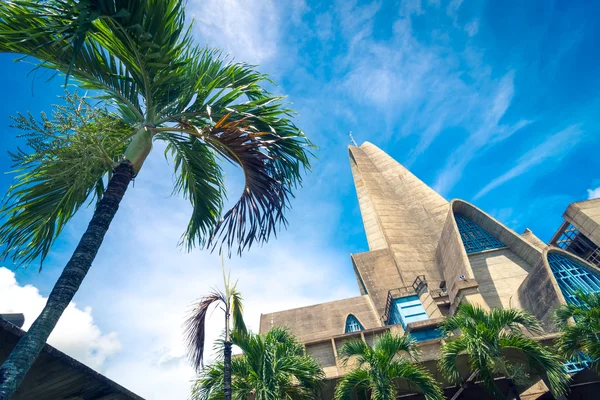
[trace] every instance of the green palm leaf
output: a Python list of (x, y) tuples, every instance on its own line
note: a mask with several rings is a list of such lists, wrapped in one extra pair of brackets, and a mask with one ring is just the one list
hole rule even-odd
[(357, 392), (364, 391), (370, 391), (372, 399), (391, 400), (396, 398), (397, 388), (394, 382), (399, 379), (406, 380), (420, 389), (427, 400), (440, 400), (444, 398), (441, 390), (430, 373), (421, 367), (399, 356), (404, 355), (415, 360), (418, 356), (415, 340), (408, 335), (400, 336), (387, 331), (377, 339), (373, 347), (360, 340), (350, 340), (343, 343), (340, 354), (345, 364), (351, 356), (358, 362), (357, 367), (339, 380), (335, 393), (335, 400), (341, 400), (352, 399)]
[(476, 378), (487, 391), (498, 399), (505, 397), (496, 384), (495, 377), (504, 376), (516, 383), (526, 381), (525, 369), (521, 362), (508, 357), (512, 354), (506, 350), (516, 351), (524, 355), (533, 371), (545, 378), (554, 396), (563, 396), (568, 390), (568, 376), (563, 372), (561, 360), (549, 350), (533, 339), (523, 335), (524, 330), (537, 334), (542, 332), (540, 324), (534, 317), (522, 310), (504, 309), (495, 309), (488, 311), (470, 304), (461, 304), (453, 317), (448, 318), (441, 327), (448, 341), (442, 346), (439, 367), (443, 375), (451, 382), (457, 384), (461, 381), (457, 363), (458, 355), (465, 354), (472, 374), (471, 379)]
[(1, 257), (10, 257), (19, 265), (27, 264), (38, 258), (43, 262), (53, 243), (66, 225), (80, 207), (87, 202), (101, 197), (104, 190), (103, 178), (110, 174), (115, 164), (120, 158), (130, 138), (131, 128), (123, 123), (119, 117), (101, 108), (93, 107), (76, 94), (72, 95), (66, 94), (65, 105), (55, 106), (51, 119), (43, 114), (41, 120), (36, 120), (31, 114), (15, 116), (15, 127), (23, 131), (27, 144), (33, 151), (29, 153), (21, 150), (11, 154), (14, 164), (15, 182), (10, 188), (3, 202), (1, 212), (0, 241), (5, 246)]
[[(242, 355), (232, 358), (232, 386), (234, 399), (247, 400), (250, 395), (259, 400), (283, 399), (304, 400), (314, 399), (324, 377), (323, 373), (317, 360), (310, 356), (304, 354), (304, 348), (288, 331), (282, 328), (275, 328), (264, 336), (248, 333), (243, 335), (239, 333), (232, 333), (232, 342), (242, 350)], [(224, 372), (222, 363), (215, 363), (202, 370), (199, 377), (192, 387), (191, 398), (195, 400), (214, 400), (223, 398), (223, 378)]]

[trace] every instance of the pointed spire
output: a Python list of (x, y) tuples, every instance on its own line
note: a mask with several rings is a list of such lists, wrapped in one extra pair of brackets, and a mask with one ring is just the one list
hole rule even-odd
[(390, 249), (404, 282), (412, 282), (417, 275), (425, 274), (430, 280), (443, 280), (434, 260), (435, 252), (448, 210), (448, 202), (399, 163), (372, 143), (365, 142), (361, 147), (349, 146), (350, 160), (353, 174), (370, 250)]

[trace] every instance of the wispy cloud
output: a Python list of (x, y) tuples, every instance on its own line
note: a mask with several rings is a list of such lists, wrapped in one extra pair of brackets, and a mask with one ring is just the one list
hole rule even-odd
[(530, 150), (522, 156), (512, 168), (503, 174), (495, 178), (476, 194), (474, 199), (478, 199), (499, 186), (526, 173), (532, 168), (540, 164), (549, 159), (552, 159), (556, 162), (569, 153), (579, 142), (583, 135), (583, 131), (579, 125), (572, 125), (567, 128), (549, 137), (543, 142)]
[(477, 155), (508, 138), (532, 122), (523, 119), (511, 124), (501, 124), (502, 120), (511, 103), (514, 93), (514, 72), (508, 72), (494, 87), (493, 93), (483, 94), (483, 99), (472, 106), (481, 114), (481, 119), (474, 118), (468, 124), (475, 129), (467, 135), (462, 145), (455, 149), (435, 181), (434, 189), (443, 194), (447, 193), (461, 177), (465, 168)]
[[(191, 17), (195, 19), (195, 29), (199, 42), (223, 49), (237, 60), (252, 63), (264, 64), (277, 57), (281, 40), (282, 28), (289, 21), (282, 21), (282, 11), (281, 4), (272, 0), (193, 0), (188, 3), (188, 11)], [(303, 1), (293, 0), (286, 4), (290, 14), (289, 18), (297, 20), (304, 11), (306, 6)]]

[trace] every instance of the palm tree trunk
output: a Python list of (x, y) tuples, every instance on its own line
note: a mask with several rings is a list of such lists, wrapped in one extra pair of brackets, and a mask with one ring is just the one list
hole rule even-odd
[(134, 175), (132, 164), (128, 161), (124, 161), (117, 166), (102, 198), (98, 203), (91, 220), (72, 256), (68, 262), (49, 296), (46, 305), (27, 333), (18, 343), (0, 368), (0, 400), (8, 400), (13, 396), (45, 344), (47, 339), (54, 328), (65, 309), (73, 298), (90, 268), (128, 186)]
[(230, 341), (226, 339), (224, 349), (224, 400), (231, 400), (232, 396), (231, 381), (231, 361), (232, 345)]

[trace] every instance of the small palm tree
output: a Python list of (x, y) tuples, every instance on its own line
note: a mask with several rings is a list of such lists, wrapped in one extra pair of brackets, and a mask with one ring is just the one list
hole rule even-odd
[[(600, 293), (586, 293), (580, 290), (574, 293), (575, 297), (575, 301), (569, 304), (560, 306), (555, 313), (556, 325), (560, 327), (561, 335), (557, 342), (557, 348), (560, 354), (567, 359), (576, 359), (583, 355), (590, 363), (590, 367), (600, 373)], [(574, 325), (570, 320), (574, 319)]]
[[(232, 334), (232, 342), (244, 352), (231, 360), (232, 388), (233, 400), (247, 400), (251, 398), (258, 400), (286, 399), (293, 400), (310, 400), (315, 399), (321, 383), (324, 378), (324, 374), (317, 360), (311, 356), (306, 355), (304, 346), (284, 328), (274, 328), (263, 336), (250, 333), (243, 334), (235, 330)], [(226, 368), (224, 362), (217, 362), (202, 371), (199, 378), (192, 387), (192, 400), (222, 400)]]
[[(0, 243), (4, 246), (0, 258), (13, 260), (16, 265), (25, 265), (37, 260), (43, 262), (61, 231), (83, 204), (95, 203), (94, 215), (40, 315), (0, 368), (0, 399), (9, 399), (15, 392), (88, 272), (130, 182), (141, 170), (156, 141), (163, 143), (175, 169), (174, 191), (183, 194), (192, 204), (192, 215), (181, 242), (189, 249), (198, 246), (234, 248), (241, 252), (256, 242), (266, 242), (286, 220), (284, 216), (293, 190), (301, 181), (303, 168), (309, 166), (308, 141), (290, 119), (291, 111), (284, 107), (280, 97), (271, 95), (263, 86), (272, 82), (247, 64), (228, 62), (217, 52), (193, 44), (191, 26), (186, 26), (183, 0), (44, 0), (0, 1), (0, 52), (18, 54), (38, 60), (37, 68), (47, 68), (71, 77), (77, 86), (93, 92), (102, 103), (93, 106), (76, 97), (57, 109), (51, 119), (44, 115), (39, 122), (29, 116), (17, 116), (17, 125), (27, 131), (29, 149), (13, 153), (18, 179), (9, 190), (0, 213)], [(229, 211), (223, 213), (225, 192), (221, 164), (224, 159), (241, 167), (245, 177), (245, 185), (240, 198)]]
[(193, 309), (188, 319), (185, 324), (186, 338), (186, 343), (188, 351), (188, 355), (196, 371), (200, 371), (203, 367), (205, 340), (206, 317), (211, 306), (222, 306), (225, 318), (225, 334), (223, 350), (223, 360), (224, 383), (223, 388), (225, 400), (231, 400), (231, 362), (232, 346), (230, 328), (230, 318), (233, 317), (233, 330), (242, 336), (247, 334), (243, 316), (242, 298), (240, 293), (237, 289), (237, 282), (232, 285), (230, 279), (230, 275), (225, 275), (224, 265), (223, 267), (224, 285), (224, 292), (216, 290), (201, 299)]
[(359, 339), (345, 341), (340, 351), (340, 355), (345, 363), (348, 362), (349, 357), (356, 357), (357, 367), (341, 378), (336, 388), (335, 395), (335, 400), (350, 400), (355, 392), (364, 390), (370, 392), (372, 400), (395, 400), (397, 393), (397, 388), (394, 382), (399, 379), (405, 380), (419, 388), (427, 400), (439, 400), (444, 398), (441, 390), (435, 380), (427, 370), (400, 356), (403, 352), (415, 361), (418, 354), (415, 340), (408, 335), (400, 336), (387, 331), (377, 339), (373, 347)]
[[(510, 379), (512, 385), (523, 383), (527, 378), (523, 364), (516, 360), (510, 360), (507, 355), (507, 351), (517, 351), (525, 357), (532, 368), (545, 377), (554, 396), (559, 397), (567, 394), (569, 378), (563, 369), (560, 358), (538, 342), (523, 333), (523, 329), (533, 334), (541, 334), (543, 330), (536, 318), (522, 310), (494, 308), (490, 312), (471, 304), (461, 304), (454, 316), (447, 318), (441, 328), (447, 339), (441, 350), (442, 354), (439, 363), (441, 371), (447, 379), (456, 384), (460, 383), (461, 379), (457, 365), (457, 359), (460, 354), (465, 354), (474, 379), (478, 379), (487, 391), (499, 399), (505, 398), (493, 379), (498, 376), (504, 376)], [(516, 392), (516, 388), (511, 386), (511, 392)]]

